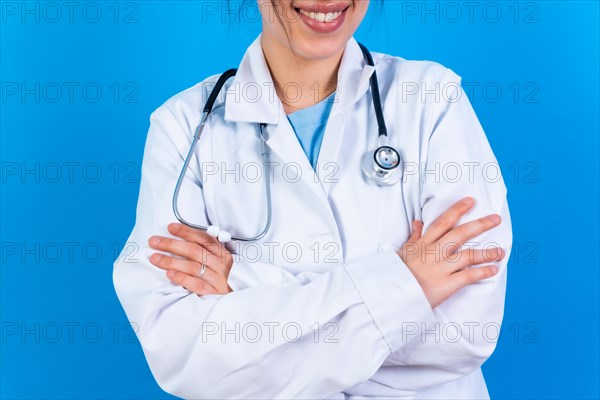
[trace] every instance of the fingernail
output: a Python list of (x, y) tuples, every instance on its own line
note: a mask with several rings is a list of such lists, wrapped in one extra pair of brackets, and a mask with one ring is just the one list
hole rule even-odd
[(488, 220), (489, 220), (494, 223), (499, 223), (501, 219), (499, 215), (495, 214), (491, 214), (493, 215), (488, 216)]
[(467, 197), (463, 199), (462, 198), (461, 202), (463, 205), (470, 206), (474, 204), (474, 199), (471, 197)]
[(498, 251), (498, 255), (497, 259), (498, 261), (503, 259), (505, 255), (505, 253), (503, 249), (499, 248)]
[(498, 271), (498, 268), (495, 266), (491, 266), (491, 271), (494, 276)]
[(149, 245), (152, 246), (157, 246), (159, 243), (159, 238), (155, 236), (154, 236), (149, 239)]
[(166, 274), (169, 279), (173, 279), (175, 275), (175, 271), (173, 270), (168, 270), (166, 273)]

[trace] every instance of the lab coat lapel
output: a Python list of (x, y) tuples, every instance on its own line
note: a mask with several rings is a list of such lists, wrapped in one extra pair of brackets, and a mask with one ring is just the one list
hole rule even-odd
[(288, 120), (282, 107), (280, 111), (282, 113), (279, 125), (268, 126), (267, 133), (268, 137), (267, 144), (272, 153), (271, 161), (279, 163), (274, 166), (277, 175), (288, 182), (303, 184), (310, 188), (317, 198), (323, 203), (328, 205), (328, 201), (322, 189), (318, 179)]
[(243, 58), (236, 75), (226, 92), (225, 119), (229, 121), (267, 124), (267, 144), (271, 152), (271, 161), (278, 164), (273, 166), (276, 176), (288, 181), (306, 184), (315, 194), (321, 202), (327, 203), (327, 199), (322, 191), (314, 172), (288, 120), (281, 102), (275, 92), (275, 87), (262, 50), (260, 36), (251, 44)]
[(261, 41), (261, 35), (259, 35), (247, 50), (230, 85), (226, 88), (224, 120), (235, 122), (243, 122), (275, 124), (280, 123), (280, 113), (281, 103), (276, 93), (274, 84), (262, 50)]
[(318, 166), (317, 170), (322, 187), (328, 197), (333, 185), (341, 178), (341, 172), (347, 166), (342, 164), (346, 158), (338, 156), (343, 140), (352, 140), (357, 133), (344, 125), (344, 116), (346, 112), (351, 112), (355, 104), (365, 93), (369, 87), (369, 80), (375, 68), (366, 64), (360, 48), (355, 39), (351, 38), (348, 43), (341, 61), (338, 73), (338, 85), (332, 109), (326, 127), (318, 159)]
[[(326, 127), (318, 161), (317, 175), (313, 170), (294, 133), (279, 99), (275, 92), (275, 87), (261, 47), (261, 35), (259, 35), (247, 50), (241, 62), (236, 75), (226, 92), (225, 119), (231, 121), (268, 124), (268, 138), (267, 145), (283, 165), (279, 166), (288, 170), (279, 172), (291, 174), (285, 179), (292, 179), (295, 174), (294, 168), (298, 167), (301, 171), (300, 181), (304, 182), (323, 201), (328, 203), (327, 196), (339, 175), (332, 168), (339, 170), (344, 167), (339, 161), (338, 154), (345, 135), (353, 135), (357, 133), (344, 130), (344, 113), (349, 112), (356, 101), (360, 99), (369, 88), (369, 79), (375, 68), (366, 65), (360, 47), (353, 37), (348, 41), (340, 64), (335, 101)], [(323, 174), (327, 175), (327, 179), (319, 179)], [(330, 169), (323, 172), (325, 167)], [(351, 136), (346, 140), (352, 140)]]

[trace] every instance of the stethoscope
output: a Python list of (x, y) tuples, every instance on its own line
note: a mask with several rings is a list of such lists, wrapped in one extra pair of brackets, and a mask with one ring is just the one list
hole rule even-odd
[[(265, 186), (267, 205), (267, 216), (264, 228), (256, 235), (252, 237), (237, 236), (221, 230), (217, 225), (205, 226), (192, 223), (184, 219), (178, 210), (178, 199), (181, 186), (193, 155), (197, 143), (212, 111), (215, 102), (226, 81), (237, 73), (237, 69), (229, 69), (220, 76), (211, 92), (205, 105), (200, 123), (195, 133), (175, 188), (172, 201), (173, 211), (178, 221), (192, 228), (203, 230), (223, 243), (233, 240), (244, 242), (258, 241), (266, 235), (271, 225), (272, 215), (271, 192), (270, 179), (265, 179)], [(376, 72), (374, 71), (370, 79), (370, 86), (372, 94), (372, 99), (378, 126), (378, 146), (367, 151), (362, 158), (362, 170), (364, 175), (379, 185), (385, 186), (394, 184), (400, 181), (402, 177), (402, 159), (398, 151), (388, 144), (388, 137), (381, 102)], [(267, 145), (265, 132), (266, 124), (259, 123), (259, 134), (261, 145), (261, 155), (265, 166), (270, 169), (270, 152)], [(367, 64), (374, 67), (374, 62), (370, 53), (364, 45), (358, 43), (362, 51), (365, 60)], [(266, 176), (270, 176), (269, 170)]]

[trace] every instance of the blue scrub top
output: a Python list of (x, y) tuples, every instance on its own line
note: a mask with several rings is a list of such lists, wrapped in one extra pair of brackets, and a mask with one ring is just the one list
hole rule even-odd
[(317, 104), (294, 112), (287, 116), (299, 142), (313, 168), (315, 169), (325, 129), (330, 112), (334, 102), (335, 91)]

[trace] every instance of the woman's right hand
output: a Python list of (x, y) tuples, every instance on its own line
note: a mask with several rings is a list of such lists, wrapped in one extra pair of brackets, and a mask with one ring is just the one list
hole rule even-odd
[(475, 268), (468, 268), (474, 265), (500, 261), (505, 255), (504, 250), (498, 247), (492, 247), (484, 249), (467, 249), (459, 250), (467, 241), (499, 225), (501, 221), (500, 215), (494, 214), (466, 223), (456, 226), (457, 222), (474, 206), (474, 199), (466, 197), (452, 206), (429, 226), (426, 233), (422, 235), (423, 225), (422, 221), (413, 221), (413, 230), (411, 236), (403, 246), (398, 253), (401, 258), (411, 271), (420, 285), (432, 308), (436, 307), (461, 288), (484, 279), (494, 276), (498, 270), (495, 265), (487, 265)]

